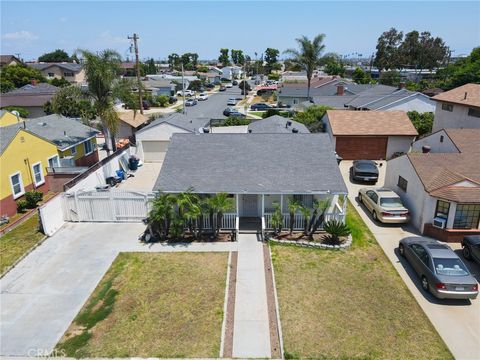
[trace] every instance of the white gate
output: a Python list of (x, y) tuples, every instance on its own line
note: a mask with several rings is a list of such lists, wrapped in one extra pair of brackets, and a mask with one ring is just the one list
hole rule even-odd
[(149, 193), (127, 190), (114, 189), (116, 190), (98, 191), (94, 190), (90, 191), (77, 191), (70, 193), (64, 193), (62, 196), (62, 208), (65, 221), (82, 222), (138, 222), (147, 217), (147, 215), (151, 207), (151, 201), (156, 196), (151, 192)]

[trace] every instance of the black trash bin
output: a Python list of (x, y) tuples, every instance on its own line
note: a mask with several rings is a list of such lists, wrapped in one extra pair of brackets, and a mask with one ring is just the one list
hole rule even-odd
[(132, 170), (136, 170), (138, 169), (139, 159), (131, 157), (129, 160), (129, 169)]

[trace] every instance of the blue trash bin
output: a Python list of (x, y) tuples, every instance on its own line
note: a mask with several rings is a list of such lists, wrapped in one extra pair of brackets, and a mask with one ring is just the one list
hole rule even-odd
[(125, 174), (123, 170), (117, 170), (116, 173), (117, 177), (118, 177), (123, 180), (125, 179)]

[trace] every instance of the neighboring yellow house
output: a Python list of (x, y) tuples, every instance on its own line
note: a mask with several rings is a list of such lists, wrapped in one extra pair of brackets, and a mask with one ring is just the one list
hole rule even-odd
[(35, 189), (44, 193), (48, 191), (48, 185), (46, 181), (46, 168), (51, 164), (58, 161), (58, 155), (57, 146), (21, 128), (5, 127), (0, 130), (1, 134), (0, 175), (0, 215), (7, 215), (11, 216), (15, 214), (17, 208), (16, 201), (24, 195), (26, 191)]
[(2, 127), (12, 125), (17, 123), (18, 121), (17, 117), (13, 114), (10, 112), (6, 110), (0, 110), (0, 127)]
[(34, 189), (46, 193), (49, 189), (49, 184), (46, 180), (47, 168), (76, 167), (85, 167), (90, 166), (98, 162), (98, 154), (96, 142), (98, 131), (87, 126), (76, 120), (56, 115), (50, 115), (42, 117), (19, 122), (0, 128), (0, 215), (12, 215), (16, 213), (16, 201), (23, 196), (25, 192)]

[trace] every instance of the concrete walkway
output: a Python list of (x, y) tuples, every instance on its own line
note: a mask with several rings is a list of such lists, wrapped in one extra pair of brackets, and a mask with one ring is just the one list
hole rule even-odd
[(52, 350), (104, 275), (119, 252), (155, 252), (216, 251), (225, 252), (237, 250), (237, 243), (208, 243), (165, 245), (160, 244), (143, 245), (137, 239), (144, 229), (144, 224), (69, 223), (30, 254), (0, 280), (0, 356), (21, 356), (44, 355)]
[(270, 334), (267, 303), (266, 286), (263, 255), (263, 244), (257, 240), (256, 234), (240, 234), (238, 237), (238, 252), (237, 275), (236, 293), (234, 319), (233, 346), (233, 357), (240, 358), (269, 358), (271, 355)]

